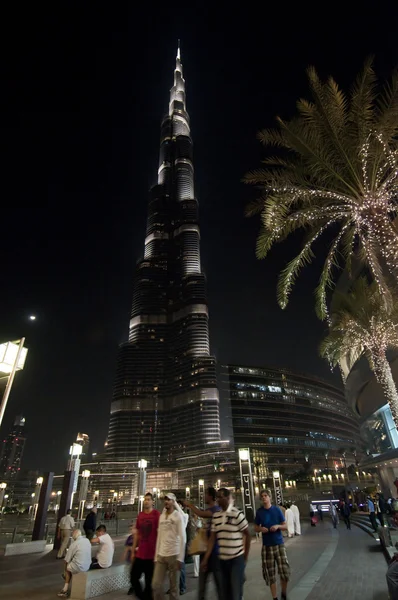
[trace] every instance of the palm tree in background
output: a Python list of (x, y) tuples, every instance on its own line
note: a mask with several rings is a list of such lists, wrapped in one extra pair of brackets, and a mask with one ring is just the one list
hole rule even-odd
[(390, 83), (386, 83), (379, 92), (371, 58), (368, 58), (348, 97), (343, 93), (331, 76), (324, 84), (312, 66), (307, 71), (313, 101), (301, 99), (297, 102), (298, 114), (288, 122), (277, 117), (278, 128), (261, 131), (257, 136), (267, 149), (276, 150), (276, 156), (268, 156), (263, 160), (264, 168), (249, 172), (243, 181), (257, 186), (261, 191), (260, 198), (248, 207), (247, 215), (261, 213), (262, 226), (257, 241), (257, 258), (265, 258), (273, 245), (284, 240), (295, 231), (304, 230), (307, 234), (300, 252), (280, 273), (277, 292), (278, 301), (282, 309), (286, 307), (292, 287), (300, 270), (314, 259), (313, 245), (323, 233), (330, 230), (331, 238), (316, 293), (316, 308), (318, 316), (324, 320), (327, 316), (327, 289), (333, 287), (333, 268), (339, 266), (351, 269), (351, 261), (354, 253), (365, 263), (385, 298), (390, 297), (385, 275), (389, 273), (398, 281), (398, 234), (393, 221), (396, 213), (398, 193), (398, 70), (394, 72)]
[(333, 308), (333, 315), (329, 328), (329, 332), (321, 344), (320, 349), (321, 356), (327, 359), (332, 366), (336, 366), (342, 359), (346, 359), (352, 366), (361, 356), (366, 356), (370, 366), (388, 401), (395, 424), (398, 426), (398, 394), (389, 363), (386, 356), (387, 350), (398, 347), (398, 297), (393, 293), (391, 297), (391, 302), (386, 303), (380, 293), (376, 282), (369, 283), (365, 277), (361, 276), (353, 284), (350, 292), (346, 294), (335, 293)]

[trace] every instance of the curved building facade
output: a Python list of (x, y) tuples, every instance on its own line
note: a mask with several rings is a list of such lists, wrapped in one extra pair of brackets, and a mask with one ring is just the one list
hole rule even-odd
[(253, 464), (257, 463), (268, 470), (284, 468), (285, 475), (307, 469), (333, 469), (336, 464), (341, 465), (342, 455), (345, 454), (347, 463), (353, 462), (356, 449), (361, 447), (358, 420), (347, 404), (343, 392), (331, 385), (318, 379), (284, 370), (233, 365), (222, 366), (222, 387), (223, 395), (230, 400), (235, 448), (250, 448)]
[(194, 454), (207, 448), (207, 443), (220, 440), (219, 405), (215, 359), (210, 355), (208, 313), (205, 276), (201, 269), (198, 205), (194, 189), (194, 169), (189, 116), (186, 107), (185, 83), (180, 54), (178, 49), (168, 113), (162, 121), (157, 185), (150, 189), (144, 254), (136, 269), (128, 342), (122, 345), (119, 352), (106, 453), (107, 459), (117, 461), (136, 461), (145, 457), (151, 468), (164, 467), (174, 464), (177, 458), (189, 452)]

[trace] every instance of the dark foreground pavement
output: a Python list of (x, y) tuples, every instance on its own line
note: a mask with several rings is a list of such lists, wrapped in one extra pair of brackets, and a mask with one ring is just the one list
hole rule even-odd
[[(365, 533), (354, 526), (351, 531), (347, 531), (341, 522), (338, 530), (333, 530), (329, 521), (325, 520), (313, 529), (304, 524), (302, 536), (287, 540), (286, 545), (292, 570), (292, 577), (288, 592), (289, 600), (383, 600), (387, 600), (388, 596), (385, 582), (386, 562), (380, 547)], [(16, 557), (0, 557), (0, 598), (7, 600), (54, 600), (63, 583), (60, 576), (63, 562), (55, 560), (53, 552), (42, 555), (31, 555)], [(271, 597), (262, 579), (260, 558), (261, 544), (253, 540), (250, 558), (246, 569), (245, 600), (265, 600)], [(197, 600), (197, 581), (192, 574), (192, 566), (187, 566), (187, 593), (183, 596), (184, 600)], [(121, 600), (127, 598), (126, 590), (98, 597), (98, 600)], [(121, 541), (116, 543), (115, 563), (120, 561), (123, 545)], [(212, 600), (216, 597), (210, 581), (207, 597)]]

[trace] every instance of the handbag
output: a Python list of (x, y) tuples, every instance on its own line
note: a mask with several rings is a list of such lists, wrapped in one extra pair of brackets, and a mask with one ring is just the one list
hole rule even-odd
[(195, 537), (189, 542), (188, 554), (192, 556), (195, 555), (205, 554), (207, 550), (208, 541), (207, 532), (204, 528), (200, 528), (196, 533)]

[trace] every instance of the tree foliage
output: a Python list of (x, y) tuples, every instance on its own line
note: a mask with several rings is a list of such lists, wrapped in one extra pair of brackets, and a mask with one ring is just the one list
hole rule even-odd
[(398, 191), (398, 71), (394, 71), (390, 82), (379, 89), (371, 59), (367, 59), (348, 96), (343, 92), (331, 76), (326, 82), (321, 81), (314, 68), (310, 67), (307, 72), (312, 100), (300, 99), (297, 103), (297, 115), (289, 121), (277, 118), (277, 128), (263, 130), (258, 135), (259, 140), (272, 154), (263, 159), (263, 168), (249, 172), (243, 181), (258, 187), (261, 196), (247, 208), (247, 215), (260, 214), (262, 225), (257, 241), (257, 257), (261, 259), (266, 257), (271, 248), (297, 230), (305, 231), (306, 236), (301, 250), (286, 266), (280, 274), (277, 291), (278, 302), (282, 308), (286, 307), (292, 287), (301, 269), (312, 262), (314, 255), (314, 243), (329, 229), (333, 238), (328, 248), (316, 292), (316, 309), (319, 317), (324, 320), (327, 315), (327, 290), (334, 286), (334, 268), (338, 266), (350, 269), (353, 253), (362, 258), (385, 297), (390, 293), (384, 273), (389, 272), (398, 280), (398, 236), (393, 220), (396, 214)]

